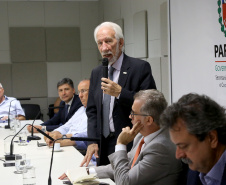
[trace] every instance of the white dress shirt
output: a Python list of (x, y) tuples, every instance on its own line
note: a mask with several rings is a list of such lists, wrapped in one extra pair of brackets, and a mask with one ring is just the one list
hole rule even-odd
[(63, 135), (70, 134), (75, 135), (79, 133), (82, 133), (87, 132), (87, 121), (86, 108), (83, 106), (79, 108), (74, 114), (65, 124), (54, 130), (54, 131), (58, 131)]
[[(122, 53), (119, 58), (112, 66), (112, 67), (116, 69), (114, 70), (113, 75), (113, 81), (116, 83), (118, 83), (119, 76), (120, 74), (122, 63), (124, 55), (123, 52)], [(111, 96), (110, 106), (109, 117), (109, 122), (110, 130), (111, 132), (115, 132), (115, 131), (112, 115), (113, 110), (114, 106), (115, 97), (113, 96)], [(110, 66), (109, 64), (108, 69)], [(119, 98), (118, 96), (117, 98)]]

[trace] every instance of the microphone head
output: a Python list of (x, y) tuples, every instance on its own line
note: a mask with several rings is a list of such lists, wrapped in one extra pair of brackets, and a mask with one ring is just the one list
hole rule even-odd
[(103, 58), (102, 65), (107, 67), (109, 62), (108, 59), (109, 58)]

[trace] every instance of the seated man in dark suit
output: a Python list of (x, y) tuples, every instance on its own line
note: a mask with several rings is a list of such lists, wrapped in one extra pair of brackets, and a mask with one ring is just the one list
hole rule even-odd
[(168, 107), (162, 116), (162, 125), (169, 127), (169, 130), (172, 142), (177, 146), (176, 154), (176, 158), (180, 159), (190, 167), (191, 171), (188, 172), (187, 181), (187, 185), (196, 185), (200, 184), (207, 185), (226, 185), (226, 118), (225, 109), (208, 97), (204, 95), (193, 94), (191, 93), (180, 98), (178, 102)]
[[(52, 131), (62, 125), (66, 123), (82, 105), (82, 104), (79, 98), (75, 93), (74, 85), (72, 80), (68, 78), (64, 78), (58, 82), (57, 85), (58, 93), (61, 100), (62, 100), (60, 104), (61, 108), (60, 108), (58, 113), (53, 117), (49, 120), (45, 122), (40, 125), (36, 125), (34, 126), (42, 130), (42, 127), (46, 127), (47, 132), (48, 131)], [(31, 131), (31, 126), (29, 126), (27, 127), (28, 131)], [(36, 132), (35, 128), (34, 131), (35, 132)]]

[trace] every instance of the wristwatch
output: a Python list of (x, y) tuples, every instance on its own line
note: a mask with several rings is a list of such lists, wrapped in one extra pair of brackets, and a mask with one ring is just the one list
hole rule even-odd
[(64, 134), (62, 138), (67, 138), (66, 134), (65, 136)]

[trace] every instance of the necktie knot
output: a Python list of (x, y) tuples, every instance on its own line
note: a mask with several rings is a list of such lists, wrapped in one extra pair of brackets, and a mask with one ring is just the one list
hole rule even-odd
[(113, 78), (113, 73), (115, 69), (114, 67), (110, 66), (109, 69), (109, 77), (111, 81)]

